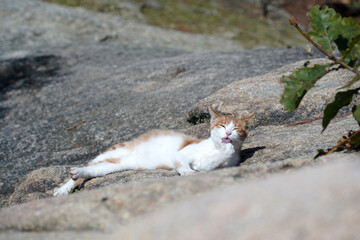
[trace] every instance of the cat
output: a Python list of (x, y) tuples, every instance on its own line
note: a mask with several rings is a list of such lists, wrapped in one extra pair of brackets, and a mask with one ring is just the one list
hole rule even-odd
[(123, 170), (138, 169), (174, 169), (182, 176), (191, 175), (198, 171), (210, 171), (218, 168), (236, 166), (240, 160), (240, 151), (243, 143), (248, 134), (246, 126), (254, 114), (243, 119), (239, 119), (228, 116), (223, 116), (216, 112), (213, 108), (209, 107), (209, 112), (211, 117), (210, 124), (210, 137), (206, 139), (200, 139), (180, 133), (172, 131), (153, 130), (131, 141), (118, 144), (113, 146), (105, 152), (101, 154), (91, 161), (84, 167), (74, 167), (70, 169), (70, 177), (65, 182), (55, 189), (53, 195), (56, 196), (67, 195), (83, 182), (86, 179), (103, 176), (107, 174)]

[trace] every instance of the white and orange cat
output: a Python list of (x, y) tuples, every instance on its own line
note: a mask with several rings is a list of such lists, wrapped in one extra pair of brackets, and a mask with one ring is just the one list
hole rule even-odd
[(107, 174), (123, 170), (138, 169), (174, 169), (181, 175), (191, 175), (198, 171), (210, 171), (217, 168), (234, 166), (238, 164), (240, 160), (240, 153), (241, 147), (247, 135), (246, 126), (248, 122), (254, 115), (253, 114), (244, 119), (239, 119), (227, 116), (222, 116), (210, 107), (209, 110), (211, 117), (211, 130), (210, 137), (206, 139), (200, 139), (176, 132), (155, 130), (142, 135), (136, 139), (131, 141), (118, 144), (113, 146), (108, 150), (98, 156), (83, 167), (74, 167), (70, 169), (70, 178), (63, 183), (60, 187), (54, 189), (54, 196), (66, 195), (79, 185), (86, 179), (103, 176)]

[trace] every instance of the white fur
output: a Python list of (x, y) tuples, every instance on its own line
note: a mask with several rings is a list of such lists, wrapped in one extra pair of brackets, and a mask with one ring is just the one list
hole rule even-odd
[[(84, 167), (75, 167), (70, 170), (72, 179), (59, 188), (54, 190), (54, 196), (65, 195), (69, 193), (74, 187), (74, 180), (81, 178), (89, 178), (102, 176), (114, 172), (131, 169), (155, 169), (162, 165), (176, 170), (181, 175), (189, 175), (193, 174), (197, 171), (210, 171), (217, 168), (233, 166), (237, 165), (240, 159), (240, 149), (243, 141), (236, 132), (234, 123), (232, 121), (224, 127), (214, 127), (211, 131), (210, 137), (198, 143), (189, 145), (179, 150), (187, 137), (180, 133), (174, 133), (166, 135), (155, 135), (146, 141), (138, 143), (133, 149), (123, 147), (103, 153), (89, 163), (100, 163)], [(227, 137), (226, 131), (231, 134), (228, 138), (233, 141), (230, 143), (223, 143), (222, 139)], [(120, 163), (113, 163), (107, 162), (104, 160), (109, 159), (120, 159)], [(212, 115), (212, 120), (216, 117)]]
[(54, 196), (60, 196), (67, 195), (72, 191), (75, 186), (75, 181), (72, 179), (70, 179), (70, 180), (66, 182), (66, 183), (59, 187), (54, 189), (53, 197)]

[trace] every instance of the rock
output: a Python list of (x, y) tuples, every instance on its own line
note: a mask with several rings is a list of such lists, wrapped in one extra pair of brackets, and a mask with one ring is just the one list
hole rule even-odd
[[(314, 168), (305, 168), (290, 174), (284, 174), (273, 176), (269, 178), (230, 187), (225, 189), (217, 190), (183, 203), (170, 205), (150, 215), (111, 234), (107, 239), (116, 239), (120, 236), (126, 239), (186, 239), (190, 238), (199, 239), (294, 239), (298, 238), (307, 239), (327, 238), (332, 239), (354, 239), (358, 237), (360, 231), (357, 225), (360, 221), (358, 200), (360, 196), (360, 190), (358, 186), (360, 165), (358, 161), (360, 155), (351, 157), (339, 155), (336, 163)], [(344, 157), (352, 159), (351, 163), (339, 159)]]
[[(25, 88), (8, 90), (4, 96), (5, 100), (1, 102), (0, 107), (7, 110), (2, 122), (4, 127), (0, 130), (2, 136), (8, 136), (0, 139), (0, 158), (4, 171), (0, 178), (2, 183), (1, 190), (2, 194), (10, 194), (17, 183), (28, 173), (34, 169), (51, 165), (76, 165), (83, 164), (115, 143), (126, 141), (154, 128), (173, 129), (181, 129), (189, 127), (185, 115), (198, 101), (231, 82), (245, 77), (257, 75), (277, 67), (283, 63), (306, 57), (305, 51), (301, 48), (295, 49), (245, 51), (233, 53), (216, 53), (188, 54), (175, 57), (165, 57), (161, 59), (151, 58), (147, 54), (144, 60), (135, 62), (128, 55), (118, 55), (108, 51), (64, 52), (58, 57), (63, 65), (55, 74), (46, 79), (46, 84), (39, 89)], [(261, 63), (254, 65), (254, 59), (262, 59)], [(276, 62), (271, 60), (276, 58), (280, 60)], [(281, 57), (286, 53), (288, 57)], [(303, 55), (298, 53), (303, 50)]]
[[(0, 139), (0, 161), (2, 166), (0, 191), (3, 196), (9, 196), (26, 174), (38, 168), (56, 165), (77, 165), (84, 164), (113, 144), (131, 139), (153, 128), (180, 129), (189, 127), (183, 115), (200, 100), (232, 82), (243, 78), (265, 73), (286, 63), (308, 58), (304, 48), (282, 49), (274, 49), (225, 53), (192, 53), (186, 54), (181, 50), (173, 50), (165, 48), (152, 48), (123, 46), (114, 46), (113, 43), (95, 44), (88, 35), (81, 36), (80, 31), (70, 35), (77, 38), (71, 40), (72, 45), (59, 51), (63, 37), (57, 35), (54, 43), (41, 34), (32, 40), (33, 35), (21, 37), (26, 43), (35, 42), (30, 45), (21, 45), (28, 53), (20, 58), (14, 53), (9, 52), (2, 58), (8, 74), (17, 70), (17, 62), (34, 63), (31, 59), (42, 59), (48, 56), (53, 56), (54, 61), (44, 62), (35, 69), (45, 69), (54, 67), (54, 71), (25, 71), (23, 75), (18, 77), (17, 82), (8, 86), (0, 104), (2, 119), (1, 135), (8, 137)], [(65, 25), (63, 16), (69, 15), (69, 19), (83, 19), (90, 22), (90, 15), (86, 10), (70, 9), (35, 1), (18, 2), (4, 1), (4, 7), (14, 14), (7, 18), (3, 17), (7, 22), (6, 27), (20, 28), (14, 22), (23, 21), (25, 8), (31, 7), (29, 11), (47, 12), (48, 7), (52, 15), (35, 14), (25, 23), (38, 28), (45, 23), (52, 25), (59, 16), (54, 27), (56, 34), (67, 33), (67, 28), (59, 30), (59, 26)], [(2, 31), (0, 35), (0, 45), (8, 50), (15, 48), (13, 38), (18, 38), (16, 33)], [(91, 15), (91, 21), (99, 23), (108, 21), (104, 15)], [(30, 80), (40, 84), (37, 88), (24, 84)], [(94, 36), (98, 30), (89, 30), (88, 34)], [(44, 44), (41, 48), (37, 45), (40, 40)], [(40, 22), (39, 16), (44, 17)], [(49, 64), (54, 62), (58, 65)]]
[[(30, 201), (39, 199), (48, 198), (53, 196), (53, 189), (63, 182), (68, 175), (70, 166), (52, 166), (50, 167), (45, 167), (34, 170), (29, 173), (26, 176), (19, 185), (15, 187), (14, 193), (4, 200), (4, 205), (12, 205)], [(80, 187), (81, 188), (75, 190), (75, 194), (79, 191), (96, 189), (104, 187), (115, 183), (120, 184), (124, 184), (128, 182), (141, 182), (149, 180), (149, 179), (156, 180), (160, 178), (179, 176), (175, 170), (171, 171), (167, 170), (151, 170), (147, 171), (135, 170), (129, 170), (127, 171), (119, 172), (107, 175), (103, 177), (96, 178), (85, 181)]]
[(317, 154), (319, 149), (327, 150), (332, 148), (337, 145), (340, 138), (347, 135), (350, 130), (358, 129), (358, 125), (352, 116), (347, 116), (347, 117), (333, 121), (332, 123), (324, 133), (321, 133), (322, 129), (321, 122), (320, 120), (312, 122), (311, 124), (287, 125), (282, 125), (264, 126), (258, 127), (252, 130), (250, 135), (243, 147), (242, 154), (242, 164), (251, 164), (263, 162), (269, 162), (281, 161), (289, 158), (308, 157), (315, 157)]
[[(334, 99), (337, 89), (342, 86), (354, 76), (350, 71), (341, 70), (332, 72), (318, 81), (317, 86), (308, 92), (297, 110), (292, 113), (285, 111), (279, 100), (284, 88), (279, 81), (281, 76), (289, 74), (303, 65), (305, 61), (301, 61), (283, 67), (262, 76), (240, 80), (232, 83), (199, 102), (193, 109), (188, 112), (188, 121), (195, 123), (209, 121), (208, 105), (225, 114), (233, 114), (239, 117), (245, 117), (255, 112), (255, 117), (251, 124), (251, 129), (249, 137), (243, 147), (242, 156), (243, 164), (251, 164), (266, 161), (280, 161), (292, 157), (309, 157), (317, 155), (317, 150), (331, 148), (336, 145), (341, 136), (345, 136), (351, 130), (357, 129), (358, 125), (352, 116), (347, 116), (352, 112), (350, 107), (343, 108), (340, 112), (338, 119), (334, 119), (324, 133), (321, 134), (322, 130), (321, 120), (325, 106)], [(313, 64), (326, 62), (326, 60), (311, 60)]]
[[(230, 113), (240, 117), (244, 117), (255, 112), (255, 121), (253, 121), (253, 126), (276, 124), (304, 123), (322, 118), (324, 109), (327, 103), (333, 101), (338, 88), (342, 87), (345, 83), (351, 80), (354, 74), (347, 70), (343, 70), (333, 71), (322, 78), (318, 81), (315, 87), (308, 91), (297, 110), (292, 113), (285, 111), (283, 106), (280, 102), (280, 98), (283, 92), (284, 87), (280, 82), (280, 78), (285, 75), (289, 75), (297, 69), (302, 67), (308, 61), (301, 61), (296, 63), (287, 65), (283, 67), (259, 77), (255, 77), (233, 82), (210, 96), (200, 101), (188, 114), (188, 121), (194, 123), (206, 121), (209, 117), (207, 110), (210, 105), (224, 113)], [(328, 60), (320, 59), (310, 61), (313, 64), (324, 64)], [(339, 115), (351, 112), (351, 108), (346, 106)]]
[(56, 187), (60, 183), (63, 181), (63, 176), (67, 176), (68, 170), (68, 166), (53, 166), (55, 167), (44, 168), (40, 168), (35, 170), (28, 174), (25, 178), (15, 189), (14, 194), (12, 194), (9, 200), (9, 204), (14, 204), (21, 203), (25, 201), (30, 201), (44, 198), (52, 196), (52, 189)]
[[(336, 229), (326, 217), (322, 223), (317, 216), (340, 208), (337, 217), (344, 222), (349, 221), (343, 210), (348, 206), (355, 210), (352, 199), (358, 199), (356, 188), (358, 166), (354, 163), (332, 164), (316, 167), (317, 165), (345, 158), (358, 159), (358, 154), (336, 154), (313, 160), (317, 149), (334, 146), (339, 138), (350, 130), (358, 127), (346, 108), (321, 136), (321, 125), (318, 119), (321, 115), (323, 105), (331, 100), (339, 83), (351, 77), (346, 71), (338, 71), (321, 80), (318, 87), (309, 92), (299, 110), (292, 114), (284, 112), (278, 101), (283, 87), (278, 82), (281, 75), (289, 73), (304, 63), (298, 60), (310, 59), (303, 47), (284, 49), (265, 49), (253, 51), (207, 52), (213, 50), (229, 50), (240, 49), (231, 42), (219, 44), (222, 40), (197, 35), (181, 34), (130, 22), (119, 17), (93, 13), (86, 10), (67, 8), (36, 1), (4, 0), (0, 12), (0, 81), (2, 85), (0, 103), (0, 193), (0, 238), (10, 239), (69, 238), (107, 238), (147, 233), (147, 228), (136, 230), (144, 216), (156, 211), (165, 210), (170, 204), (179, 205), (180, 213), (167, 210), (172, 218), (169, 223), (189, 217), (190, 226), (200, 226), (192, 221), (209, 213), (211, 219), (212, 210), (234, 222), (234, 235), (239, 228), (245, 236), (268, 233), (268, 229), (276, 230), (271, 220), (283, 216), (288, 230), (296, 217), (300, 216), (301, 223), (310, 218), (311, 225), (301, 225), (300, 233), (312, 237), (315, 219), (325, 225), (324, 229)], [(51, 198), (52, 189), (66, 178), (69, 166), (84, 164), (115, 143), (126, 141), (154, 128), (172, 129), (199, 136), (208, 136), (209, 130), (208, 123), (192, 124), (207, 121), (207, 108), (210, 104), (221, 112), (243, 116), (255, 112), (256, 116), (250, 129), (250, 134), (243, 147), (241, 166), (180, 178), (175, 171), (125, 171), (86, 181), (80, 190), (66, 197)], [(266, 211), (259, 221), (264, 232), (251, 230), (256, 226), (244, 220), (253, 205), (263, 206)], [(245, 214), (236, 221), (230, 214), (242, 203)], [(153, 223), (158, 219), (165, 222), (164, 213), (160, 212), (143, 220)], [(340, 188), (348, 190), (338, 206), (334, 207), (334, 196), (342, 196)], [(192, 218), (191, 202), (200, 206), (199, 214)], [(229, 203), (229, 212), (217, 206), (220, 202)], [(286, 174), (306, 165), (311, 167), (293, 174)], [(295, 206), (292, 211), (306, 215), (291, 215), (289, 202)], [(319, 206), (309, 204), (312, 199), (320, 199)], [(212, 205), (214, 209), (206, 209), (205, 203)], [(281, 216), (278, 210), (283, 206), (285, 210)], [(347, 237), (343, 233), (341, 228), (338, 237)], [(129, 233), (122, 228), (129, 225)], [(311, 63), (325, 61), (319, 58)]]
[(42, 51), (48, 48), (56, 49), (62, 51), (65, 49), (88, 49), (95, 45), (106, 48), (110, 45), (115, 49), (120, 49), (128, 47), (153, 48), (158, 48), (161, 52), (165, 49), (174, 49), (193, 52), (194, 51), (199, 52), (220, 50), (222, 51), (242, 49), (242, 46), (237, 42), (220, 38), (198, 34), (188, 34), (170, 30), (166, 30), (134, 22), (119, 16), (103, 14), (79, 8), (73, 8), (65, 7), (34, 0), (27, 1), (15, 0), (3, 0), (0, 12), (0, 19), (2, 24), (0, 26), (0, 50), (4, 51), (29, 49)]
[[(0, 210), (0, 236), (4, 236), (8, 239), (19, 239), (26, 236), (47, 238), (54, 235), (50, 230), (57, 230), (55, 239), (83, 236), (89, 239), (97, 238), (99, 232), (87, 230), (106, 230), (102, 233), (104, 239), (111, 239), (120, 235), (125, 238), (141, 238), (145, 236), (158, 239), (162, 235), (167, 239), (169, 234), (178, 233), (174, 236), (187, 236), (187, 234), (195, 234), (202, 239), (228, 234), (231, 240), (237, 236), (255, 236), (268, 237), (269, 231), (274, 231), (284, 237), (302, 233), (306, 236), (313, 236), (315, 229), (321, 233), (329, 233), (336, 230), (340, 237), (353, 236), (357, 229), (351, 225), (358, 222), (356, 218), (357, 200), (360, 193), (357, 186), (359, 165), (357, 161), (360, 157), (358, 153), (352, 154), (335, 154), (322, 157), (316, 161), (309, 159), (292, 159), (288, 161), (224, 169), (208, 173), (187, 177), (174, 177), (160, 181), (152, 181), (109, 186), (101, 189), (71, 195), (68, 197), (54, 198), (32, 202)], [(318, 167), (308, 167), (298, 170), (291, 170), (295, 167), (321, 163)], [(33, 232), (32, 234), (8, 233), (10, 229)], [(287, 168), (287, 174), (272, 174)], [(178, 228), (179, 223), (188, 224), (187, 228)], [(210, 227), (208, 232), (203, 230), (205, 226), (213, 225), (218, 227)], [(63, 230), (78, 230), (71, 233)], [(333, 227), (336, 223), (339, 227)]]
[(45, 84), (47, 79), (52, 76), (56, 74), (56, 71), (60, 68), (60, 64), (61, 60), (57, 56), (49, 54), (50, 55), (35, 55), (28, 51), (16, 51), (12, 52), (8, 52), (0, 56), (0, 93), (4, 94), (7, 90), (11, 89), (28, 88), (41, 88)]
[[(316, 164), (328, 161), (326, 159), (315, 161), (305, 158), (300, 159), (293, 159), (277, 163), (269, 163), (260, 165), (244, 166), (233, 168), (224, 169), (207, 173), (200, 173), (190, 177), (177, 177), (167, 178), (157, 182), (155, 179), (138, 182), (130, 182), (126, 184), (117, 184), (91, 191), (85, 191), (78, 194), (74, 194), (64, 197), (45, 199), (7, 208), (0, 210), (0, 230), (24, 230), (28, 231), (57, 230), (82, 230), (86, 229), (111, 230), (113, 222), (125, 224), (168, 203), (187, 199), (210, 190), (216, 188), (232, 185), (236, 182), (243, 182), (256, 177), (262, 176), (262, 177), (285, 168), (290, 169), (308, 164)], [(93, 216), (89, 216), (90, 211)]]
[[(6, 1), (2, 2), (0, 13), (0, 49), (3, 53), (0, 57), (0, 75), (2, 84), (0, 107), (0, 135), (5, 137), (0, 137), (0, 191), (2, 196), (8, 198), (29, 172), (40, 168), (61, 165), (82, 165), (113, 144), (131, 139), (151, 129), (157, 128), (176, 129), (184, 129), (190, 127), (183, 115), (197, 102), (230, 83), (240, 79), (265, 73), (287, 63), (309, 58), (304, 48), (278, 49), (214, 53), (186, 53), (185, 50), (203, 51), (236, 49), (221, 40), (208, 44), (211, 38), (196, 35), (184, 34), (133, 23), (118, 17), (95, 13), (80, 9), (63, 7), (34, 0), (24, 1)], [(116, 36), (100, 43), (94, 39), (98, 36), (114, 32)], [(1, 206), (10, 204), (2, 198)], [(53, 187), (57, 180), (43, 189)]]

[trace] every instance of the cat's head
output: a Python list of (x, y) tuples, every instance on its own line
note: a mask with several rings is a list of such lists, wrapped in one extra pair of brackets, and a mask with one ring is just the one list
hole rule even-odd
[(229, 116), (224, 116), (218, 113), (211, 107), (209, 107), (209, 112), (211, 116), (211, 138), (216, 145), (225, 144), (233, 144), (237, 148), (241, 146), (248, 134), (246, 130), (246, 126), (248, 123), (248, 121), (255, 115), (253, 114), (243, 119), (240, 119)]

